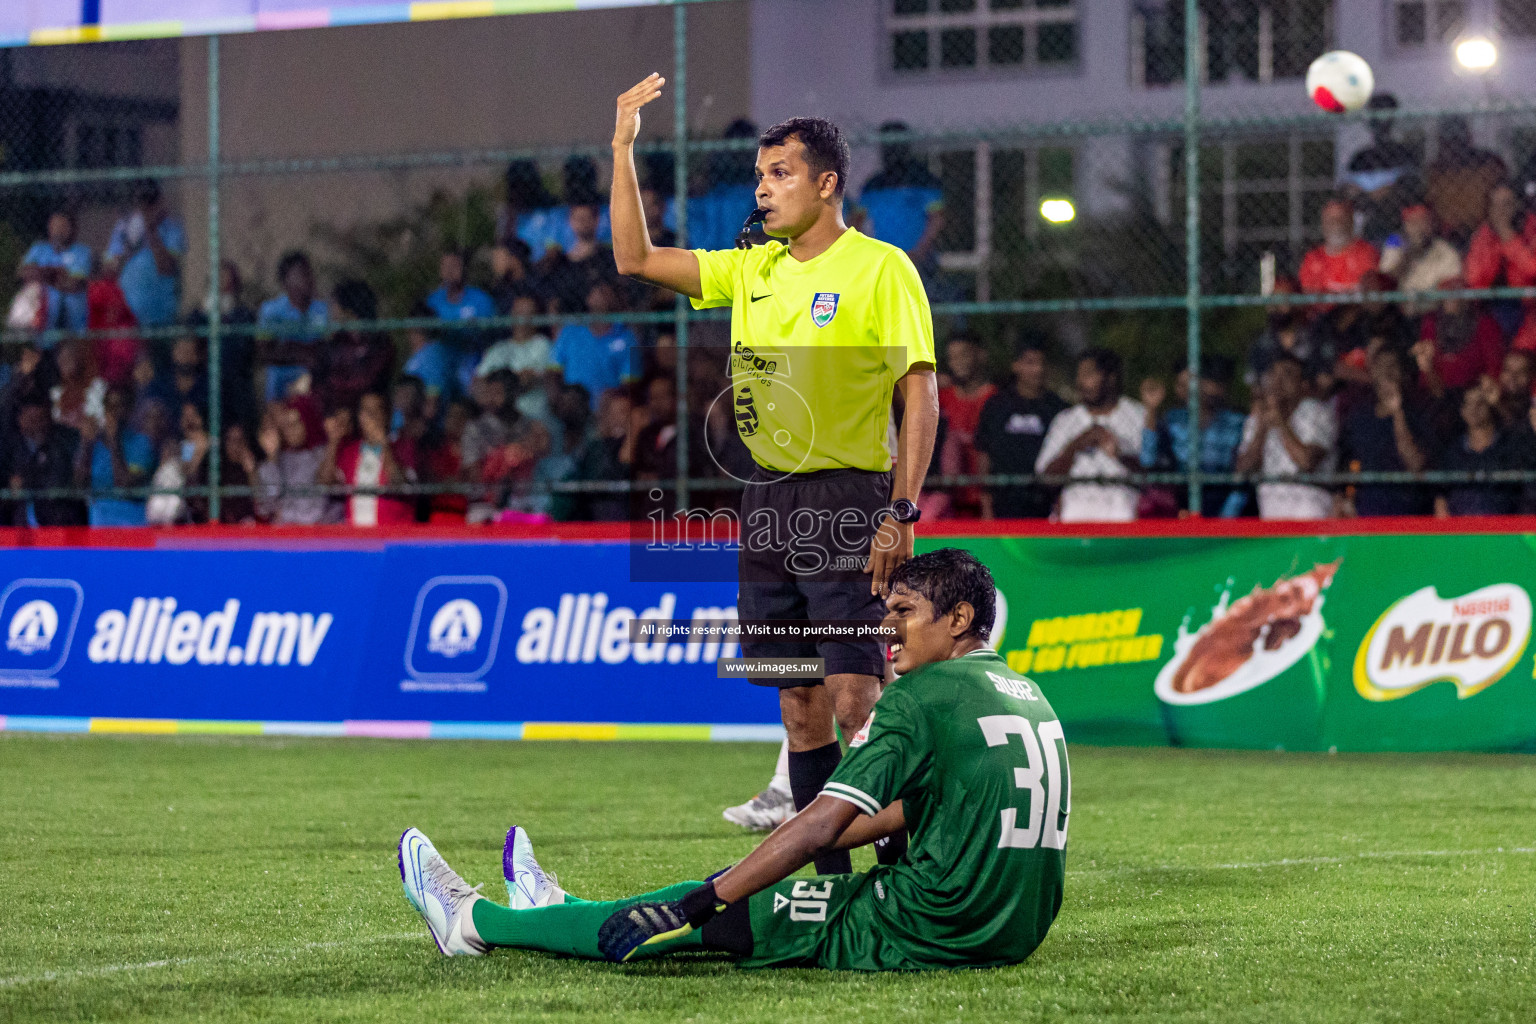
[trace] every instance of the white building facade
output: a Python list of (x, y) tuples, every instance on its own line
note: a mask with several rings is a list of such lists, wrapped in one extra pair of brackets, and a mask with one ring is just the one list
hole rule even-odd
[[(925, 144), (945, 185), (947, 210), (963, 224), (949, 234), (945, 264), (957, 271), (985, 266), (1002, 235), (1042, 231), (1038, 202), (1053, 196), (1067, 197), (1088, 217), (1123, 208), (1133, 188), (1146, 188), (1160, 219), (1182, 223), (1182, 137), (1177, 128), (1156, 132), (1116, 130), (1007, 141), (1005, 132), (1023, 125), (1065, 124), (1108, 126), (1178, 120), (1183, 111), (1183, 0), (754, 0), (751, 11), (753, 117), (764, 125), (799, 112), (829, 116), (857, 135), (897, 118), (921, 134), (1005, 133), (1001, 139)], [(1378, 92), (1392, 92), (1404, 109), (1469, 108), (1488, 101), (1536, 102), (1536, 1), (1508, 0), (1201, 0), (1205, 47), (1203, 111), (1209, 117), (1281, 117), (1314, 112), (1301, 82), (1312, 59), (1329, 49), (1351, 49), (1372, 64)], [(1315, 236), (1316, 211), (1333, 189), (1350, 155), (1370, 140), (1363, 124), (1318, 120), (1304, 126), (1251, 126), (1206, 137), (1201, 199), (1229, 258), (1247, 260), (1265, 248), (1297, 252)], [(1536, 116), (1474, 117), (1476, 140), (1518, 167), (1536, 150)], [(1485, 74), (1469, 74), (1454, 60), (1455, 43), (1473, 34), (1491, 37), (1499, 48), (1499, 62)], [(1435, 156), (1434, 123), (1409, 117), (1398, 126), (1399, 137)], [(875, 147), (855, 151), (854, 186), (876, 169)]]

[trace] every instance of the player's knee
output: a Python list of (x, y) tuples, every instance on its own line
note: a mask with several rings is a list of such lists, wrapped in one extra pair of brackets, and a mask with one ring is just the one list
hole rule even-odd
[(819, 746), (832, 741), (832, 730), (833, 712), (821, 687), (793, 687), (780, 690), (781, 717), (793, 749), (807, 749), (811, 746)]
[(834, 711), (837, 723), (845, 738), (851, 738), (866, 722), (880, 692), (878, 684), (874, 678), (870, 677), (857, 683), (841, 687), (837, 693)]
[(859, 713), (852, 711), (845, 713), (840, 711), (837, 717), (837, 724), (845, 742), (852, 739), (865, 724), (868, 719), (868, 712)]
[(786, 727), (808, 720), (814, 712), (816, 703), (810, 696), (806, 687), (795, 687), (780, 689), (780, 702), (781, 714)]

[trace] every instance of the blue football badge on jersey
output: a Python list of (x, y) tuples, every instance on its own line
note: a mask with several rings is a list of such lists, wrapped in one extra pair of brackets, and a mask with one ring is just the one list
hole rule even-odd
[(835, 316), (841, 293), (815, 293), (811, 307), (811, 317), (814, 323), (818, 328), (825, 327)]
[(67, 659), (83, 602), (83, 590), (76, 581), (65, 579), (34, 579), (17, 579), (0, 592), (0, 627), (4, 632), (4, 647), (0, 649), (0, 675), (41, 679), (55, 675)]

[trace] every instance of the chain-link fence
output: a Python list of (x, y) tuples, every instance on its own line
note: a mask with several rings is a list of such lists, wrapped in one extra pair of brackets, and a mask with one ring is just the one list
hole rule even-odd
[[(457, 35), (399, 26), (0, 50), (0, 266), (16, 268), (0, 390), (0, 513), (14, 524), (640, 519), (659, 509), (728, 504), (752, 467), (725, 403), (727, 319), (616, 276), (607, 244), (608, 120), (617, 90), (566, 72), (573, 37), (670, 53), (669, 110), (649, 111), (638, 161), (650, 233), (657, 243), (729, 249), (753, 206), (757, 131), (748, 114), (800, 101), (752, 98), (781, 62), (719, 57), (810, 10), (796, 0), (762, 0), (463, 22)], [(1077, 0), (886, 0), (818, 8), (829, 20), (876, 17), (873, 54), (859, 66), (891, 100), (856, 104), (835, 66), (801, 68), (807, 107), (839, 118), (853, 148), (847, 222), (908, 252), (933, 302), (944, 417), (925, 510), (931, 515), (1085, 517), (1483, 513), (1527, 511), (1536, 458), (1530, 403), (1536, 290), (1536, 96), (1485, 89), (1481, 95), (1326, 115), (1307, 105), (1301, 83), (1311, 61), (1340, 40), (1339, 0), (1147, 0), (1107, 14)], [(1536, 36), (1524, 4), (1382, 1), (1390, 54), (1445, 59), (1485, 12), (1511, 46)], [(984, 96), (1001, 81), (1039, 102), (935, 111), (931, 96)], [(547, 67), (508, 71), (494, 55), (522, 24)], [(444, 57), (431, 79), (390, 73), (416, 46)], [(901, 108), (911, 96), (914, 127), (867, 112)]]

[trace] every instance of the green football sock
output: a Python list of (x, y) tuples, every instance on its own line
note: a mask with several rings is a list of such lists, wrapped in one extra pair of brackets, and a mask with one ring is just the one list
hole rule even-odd
[[(690, 880), (649, 893), (614, 901), (578, 901), (524, 910), (513, 910), (486, 900), (475, 902), (472, 911), (473, 923), (482, 940), (492, 946), (528, 949), (589, 959), (603, 959), (597, 945), (599, 929), (612, 913), (633, 904), (643, 902), (664, 902), (676, 900), (704, 883)], [(635, 955), (639, 959), (702, 948), (702, 934), (698, 928), (687, 935), (642, 947)]]

